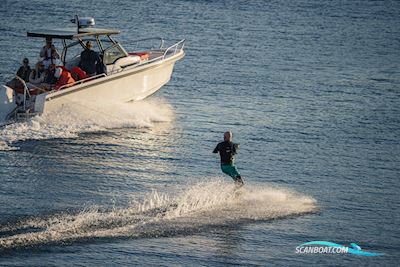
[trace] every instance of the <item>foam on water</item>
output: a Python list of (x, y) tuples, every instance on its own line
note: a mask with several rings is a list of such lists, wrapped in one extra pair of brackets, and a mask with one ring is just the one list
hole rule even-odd
[(316, 201), (311, 197), (299, 194), (293, 191), (268, 187), (260, 185), (255, 186), (247, 185), (237, 191), (232, 184), (217, 180), (191, 185), (174, 193), (162, 194), (154, 191), (146, 196), (140, 201), (133, 201), (129, 207), (115, 208), (109, 211), (105, 211), (95, 207), (73, 214), (72, 213), (58, 214), (46, 217), (40, 216), (11, 223), (0, 225), (0, 251), (22, 247), (34, 247), (54, 243), (58, 244), (88, 240), (95, 238), (128, 238), (170, 236), (178, 234), (189, 234), (212, 227), (228, 225), (233, 225), (250, 221), (263, 221), (313, 212), (317, 210)]
[(89, 105), (80, 105), (76, 103), (64, 107), (58, 112), (35, 117), (26, 121), (8, 125), (0, 129), (0, 150), (14, 150), (19, 149), (13, 145), (16, 141), (50, 139), (57, 138), (72, 138), (77, 137), (80, 133), (102, 131), (113, 128), (130, 127), (152, 127), (154, 122), (162, 122), (171, 121), (174, 115), (173, 110), (170, 105), (160, 99), (153, 99), (144, 101), (125, 103), (114, 103), (111, 105), (96, 105), (93, 103)]

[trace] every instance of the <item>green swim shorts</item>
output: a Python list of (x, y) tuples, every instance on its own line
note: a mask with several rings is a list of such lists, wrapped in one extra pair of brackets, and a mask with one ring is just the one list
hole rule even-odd
[(235, 181), (237, 176), (240, 176), (240, 174), (237, 168), (234, 164), (221, 164), (221, 170), (226, 174), (230, 176), (231, 176)]

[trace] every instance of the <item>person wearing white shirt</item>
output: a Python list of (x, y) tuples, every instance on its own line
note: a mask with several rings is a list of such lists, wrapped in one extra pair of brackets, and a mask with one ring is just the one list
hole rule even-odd
[(40, 53), (40, 57), (43, 58), (42, 61), (44, 65), (45, 69), (48, 69), (51, 64), (57, 65), (57, 60), (60, 59), (60, 54), (52, 43), (52, 39), (50, 38), (46, 38), (46, 45), (41, 49)]

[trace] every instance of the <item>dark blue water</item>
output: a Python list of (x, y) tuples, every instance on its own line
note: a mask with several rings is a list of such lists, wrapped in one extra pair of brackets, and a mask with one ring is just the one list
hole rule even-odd
[[(187, 39), (185, 58), (176, 65), (171, 81), (149, 100), (121, 105), (113, 109), (81, 110), (71, 114), (54, 114), (1, 129), (0, 176), (0, 266), (71, 265), (85, 266), (140, 265), (195, 265), (214, 266), (227, 265), (264, 266), (343, 265), (396, 266), (400, 259), (399, 201), (400, 148), (400, 3), (396, 1), (174, 1), (163, 2), (141, 1), (37, 1), (1, 1), (0, 12), (3, 22), (0, 27), (0, 79), (3, 84), (18, 67), (21, 59), (26, 56), (34, 63), (43, 40), (25, 37), (27, 30), (46, 24), (63, 27), (75, 13), (94, 16), (99, 27), (119, 28), (123, 31), (119, 40), (129, 48), (129, 40), (142, 37), (163, 36), (169, 40)], [(232, 194), (231, 180), (220, 173), (218, 159), (211, 151), (227, 129), (234, 131), (234, 141), (242, 145), (236, 163), (246, 181), (245, 190), (238, 196)], [(323, 240), (348, 245), (353, 241), (367, 251), (385, 253), (378, 257), (321, 254), (301, 255), (295, 253), (296, 246), (312, 240)]]

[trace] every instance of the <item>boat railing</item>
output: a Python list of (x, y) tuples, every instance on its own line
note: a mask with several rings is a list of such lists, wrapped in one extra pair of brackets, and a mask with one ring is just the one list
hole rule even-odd
[(26, 104), (27, 96), (31, 97), (29, 89), (27, 86), (26, 82), (22, 78), (17, 75), (15, 75), (15, 78), (20, 81), (23, 85), (24, 89), (23, 104), (23, 108), (25, 112), (26, 109)]
[(159, 56), (149, 60), (143, 61), (128, 67), (120, 69), (114, 70), (107, 75), (110, 75), (115, 74), (120, 72), (134, 68), (141, 66), (150, 64), (157, 61), (161, 61), (172, 56), (173, 56), (178, 53), (184, 48), (185, 42), (186, 40), (184, 39), (166, 48), (162, 48), (164, 41), (161, 37), (152, 37), (154, 38), (150, 38), (140, 39), (139, 41), (143, 40), (160, 39), (162, 40), (162, 42), (159, 49), (152, 49), (149, 51), (155, 51), (163, 54)]
[(171, 46), (166, 49), (163, 55), (163, 59), (165, 59), (169, 53), (170, 55), (173, 50), (173, 52), (171, 56), (175, 55), (176, 53), (181, 51), (184, 47), (185, 43), (185, 39), (182, 39), (182, 40), (175, 44)]
[[(23, 100), (22, 107), (24, 112), (28, 111), (27, 110), (27, 102), (28, 96), (30, 99), (31, 95), (29, 89), (26, 83), (22, 78), (17, 75), (15, 75), (15, 79), (16, 79), (22, 83), (24, 91), (23, 96)], [(7, 113), (6, 119), (7, 121), (13, 119), (11, 118), (16, 119), (18, 112), (21, 111), (21, 106), (17, 105), (8, 115)]]
[(178, 53), (179, 52), (184, 48), (185, 40), (186, 39), (182, 39), (182, 40), (172, 45), (165, 49), (163, 49), (160, 51), (164, 53), (161, 56), (153, 58), (150, 60), (144, 61), (138, 64), (138, 65), (142, 65), (151, 63), (157, 61), (163, 60)]
[(162, 50), (161, 52), (164, 51), (162, 55), (158, 57), (156, 57), (150, 60), (140, 63), (140, 65), (147, 64), (157, 61), (163, 60), (169, 57), (173, 56), (179, 52), (184, 48), (185, 43), (185, 39), (182, 39), (182, 40), (172, 45), (167, 48)]
[(78, 80), (72, 83), (66, 84), (57, 89), (54, 89), (48, 93), (51, 93), (56, 92), (66, 88), (74, 86), (85, 82), (93, 80), (99, 78), (107, 76), (105, 73), (103, 73), (93, 76), (80, 80)]
[(134, 40), (131, 42), (135, 44), (133, 48), (133, 51), (137, 51), (140, 43), (141, 43), (153, 40), (158, 40), (160, 42), (159, 47), (155, 47), (153, 46), (149, 49), (151, 50), (158, 49), (162, 49), (164, 45), (164, 39), (161, 37), (148, 37), (150, 38), (145, 38)]

